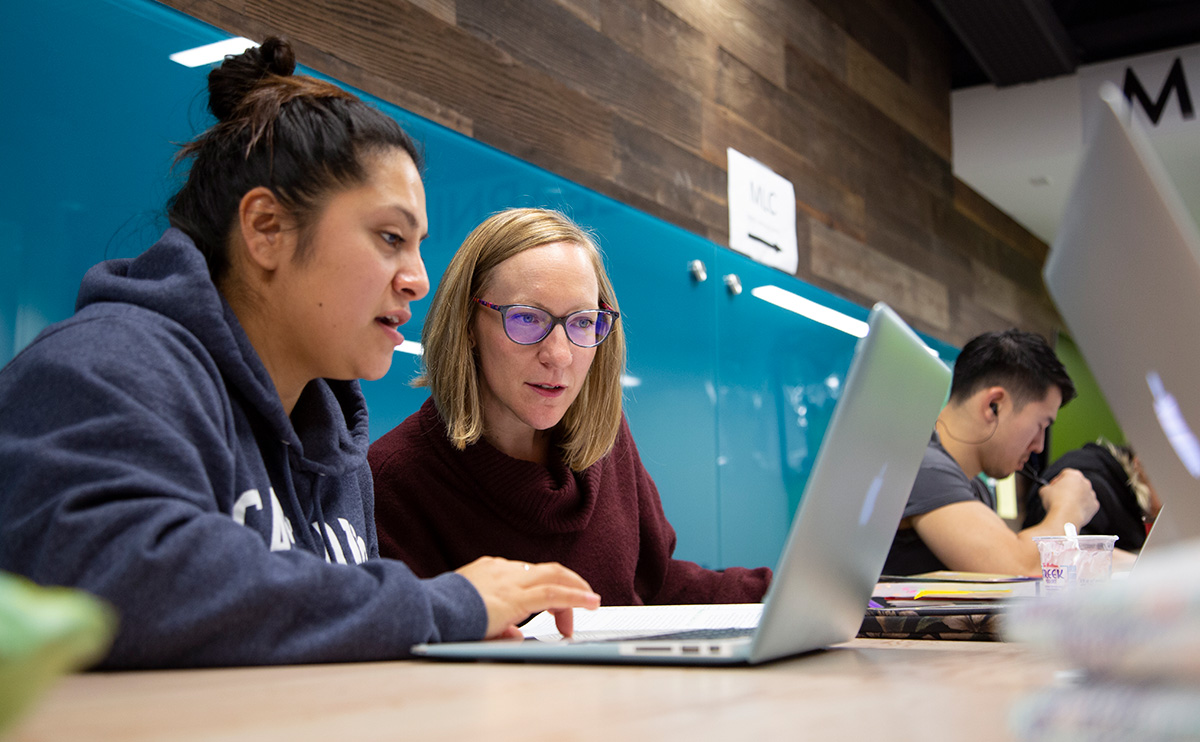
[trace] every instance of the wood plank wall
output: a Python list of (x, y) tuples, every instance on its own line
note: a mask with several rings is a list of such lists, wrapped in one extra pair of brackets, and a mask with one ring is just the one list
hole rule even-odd
[(169, 5), (231, 32), (256, 39), (278, 32), (294, 41), (300, 62), (398, 105), (727, 246), (726, 148), (732, 147), (763, 162), (795, 184), (801, 278), (864, 305), (885, 299), (918, 329), (958, 345), (982, 331), (1017, 325), (1053, 338), (1061, 323), (1039, 278), (1047, 246), (952, 175), (947, 51), (937, 23), (909, 0), (163, 0)]

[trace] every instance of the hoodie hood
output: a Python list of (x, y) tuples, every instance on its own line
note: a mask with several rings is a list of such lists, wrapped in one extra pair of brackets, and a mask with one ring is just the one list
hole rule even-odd
[(286, 414), (272, 380), (236, 316), (211, 279), (205, 259), (189, 237), (178, 229), (170, 228), (155, 245), (136, 258), (111, 260), (95, 265), (84, 276), (76, 302), (76, 311), (104, 303), (122, 303), (141, 307), (179, 323), (207, 349), (230, 390), (244, 399), (246, 408), (254, 410), (288, 450), (289, 457), (296, 469), (322, 475), (338, 475), (360, 465), (369, 444), (366, 406), (358, 382), (317, 379), (307, 385), (290, 417)]

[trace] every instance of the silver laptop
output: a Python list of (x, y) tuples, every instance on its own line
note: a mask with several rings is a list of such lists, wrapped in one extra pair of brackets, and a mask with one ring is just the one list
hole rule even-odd
[(1045, 268), (1046, 285), (1130, 444), (1137, 452), (1164, 505), (1138, 560), (1169, 543), (1200, 537), (1200, 444), (1194, 434), (1200, 421), (1200, 243), (1194, 223), (1144, 132), (1132, 121), (1128, 106), (1120, 91), (1109, 83), (1102, 89), (1078, 176)]
[[(583, 630), (572, 639), (550, 642), (533, 639), (416, 645), (412, 651), (419, 656), (455, 659), (696, 664), (705, 665), (752, 664), (815, 650), (852, 639), (857, 633), (894, 536), (936, 418), (947, 397), (951, 371), (890, 308), (880, 302), (870, 312), (867, 335), (858, 342), (841, 395), (824, 438), (756, 625), (729, 636), (709, 630), (700, 635), (664, 636), (678, 627), (665, 625), (634, 629), (639, 638), (590, 639)], [(681, 615), (655, 606), (619, 608), (625, 619), (636, 613)], [(577, 626), (586, 622), (586, 612), (577, 611)], [(716, 612), (732, 606), (710, 606)]]

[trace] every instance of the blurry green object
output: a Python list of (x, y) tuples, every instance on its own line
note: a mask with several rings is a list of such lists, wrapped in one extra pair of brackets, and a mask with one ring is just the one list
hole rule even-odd
[(116, 615), (108, 605), (80, 590), (58, 587), (42, 587), (16, 575), (0, 572), (0, 734), (9, 729), (13, 723), (58, 676), (90, 665), (100, 659), (110, 646), (116, 627)]
[(1082, 448), (1085, 444), (1094, 442), (1101, 436), (1119, 445), (1127, 442), (1124, 435), (1079, 348), (1069, 336), (1059, 332), (1055, 346), (1055, 353), (1068, 372), (1076, 388), (1077, 396), (1070, 404), (1063, 406), (1054, 424), (1050, 438), (1048, 463), (1053, 462), (1068, 452)]

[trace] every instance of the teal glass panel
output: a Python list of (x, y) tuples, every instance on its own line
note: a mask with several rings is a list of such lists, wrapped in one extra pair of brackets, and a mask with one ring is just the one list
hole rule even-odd
[(868, 311), (789, 276), (728, 251), (717, 261), (721, 276), (737, 276), (742, 293), (735, 295), (723, 287), (720, 301), (718, 369), (719, 407), (719, 478), (722, 555), (729, 563), (773, 565), (780, 551), (849, 366), (857, 338), (770, 303), (755, 294), (763, 287), (774, 287), (863, 321)]
[(48, 324), (71, 315), (78, 283), (88, 267), (104, 259), (140, 254), (166, 226), (163, 203), (174, 189), (169, 174), (176, 142), (186, 141), (204, 120), (203, 102), (196, 98), (206, 70), (192, 70), (167, 61), (169, 53), (229, 36), (153, 3), (45, 0), (34, 3), (0, 3), (0, 94), (7, 103), (0, 121), (0, 305), (0, 360), (5, 362)]
[[(820, 446), (845, 382), (858, 337), (768, 301), (764, 290), (779, 291), (838, 313), (844, 318), (865, 323), (868, 309), (728, 250), (722, 250), (716, 263), (719, 273), (717, 378), (719, 393), (718, 418), (719, 515), (722, 558), (728, 565), (773, 565), (783, 547), (791, 520), (800, 502)], [(921, 338), (949, 364), (958, 350), (923, 334)], [(736, 278), (738, 294), (723, 285), (728, 276)]]

